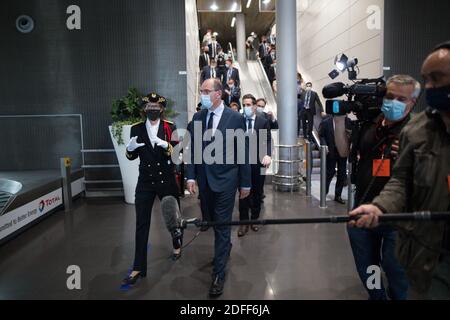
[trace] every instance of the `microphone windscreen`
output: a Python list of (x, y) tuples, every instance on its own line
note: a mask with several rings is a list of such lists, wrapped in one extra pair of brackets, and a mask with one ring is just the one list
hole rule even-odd
[(161, 209), (164, 221), (169, 232), (171, 232), (175, 229), (179, 228), (181, 226), (179, 226), (181, 219), (181, 215), (177, 199), (175, 197), (171, 196), (165, 196), (161, 201)]

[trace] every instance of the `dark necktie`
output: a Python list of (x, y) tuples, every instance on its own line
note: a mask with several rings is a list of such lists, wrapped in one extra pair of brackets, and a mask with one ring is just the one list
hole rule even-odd
[(211, 111), (208, 123), (207, 130), (209, 130), (213, 129), (213, 123), (215, 114), (212, 112)]
[[(205, 142), (203, 143), (205, 143), (205, 147), (209, 145), (213, 142), (214, 142), (214, 135), (212, 131), (213, 127), (213, 123), (215, 114), (212, 112), (211, 111), (207, 126), (208, 133), (208, 137), (211, 137), (209, 142), (207, 138)], [(215, 154), (214, 152), (213, 157)]]
[(253, 130), (253, 119), (249, 118), (248, 121), (248, 131), (246, 131), (251, 133)]
[(310, 109), (310, 103), (311, 93), (309, 90), (306, 95), (305, 104), (305, 109)]

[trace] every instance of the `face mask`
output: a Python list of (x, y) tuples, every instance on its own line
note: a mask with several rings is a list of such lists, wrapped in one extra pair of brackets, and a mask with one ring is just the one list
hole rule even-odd
[(230, 68), (230, 64), (226, 64), (226, 68), (229, 69)]
[(389, 100), (385, 99), (383, 103), (382, 111), (386, 119), (390, 121), (398, 121), (404, 118), (404, 114), (406, 109), (406, 104), (397, 100)]
[(312, 89), (312, 87), (306, 87), (307, 92), (308, 91), (311, 91)]
[(244, 112), (247, 118), (251, 118), (253, 115), (253, 108), (251, 107), (245, 107), (244, 110)]
[(160, 113), (162, 113), (158, 110), (150, 110), (146, 112), (146, 114), (147, 118), (151, 121), (155, 121), (160, 118)]
[(260, 107), (257, 108), (257, 113), (262, 114), (264, 113), (264, 108)]
[(201, 96), (201, 100), (202, 108), (205, 109), (211, 109), (212, 105), (211, 97), (208, 95), (203, 95)]
[(450, 86), (445, 86), (447, 87), (437, 88), (431, 88), (426, 90), (426, 99), (429, 106), (439, 111), (448, 112), (450, 112)]

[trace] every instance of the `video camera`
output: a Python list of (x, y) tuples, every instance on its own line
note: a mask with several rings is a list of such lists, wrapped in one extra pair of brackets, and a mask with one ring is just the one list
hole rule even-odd
[[(349, 76), (349, 80), (353, 81), (354, 85), (346, 85), (341, 82), (335, 83), (328, 85), (323, 88), (323, 96), (327, 99), (326, 104), (326, 113), (335, 116), (339, 116), (354, 113), (360, 121), (367, 121), (376, 117), (380, 114), (384, 97), (386, 93), (386, 83), (382, 77), (375, 79), (364, 79), (357, 81), (357, 70), (358, 58), (350, 59), (344, 54), (336, 56), (335, 63), (338, 70), (333, 70), (329, 75), (333, 80), (339, 75), (339, 71), (343, 72), (348, 71)], [(335, 99), (344, 95), (347, 95), (347, 100), (338, 100)]]

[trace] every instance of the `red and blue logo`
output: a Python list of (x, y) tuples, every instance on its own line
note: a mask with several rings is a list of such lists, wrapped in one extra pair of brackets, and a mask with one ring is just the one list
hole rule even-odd
[(42, 213), (43, 212), (45, 207), (45, 203), (43, 199), (39, 204), (39, 211)]

